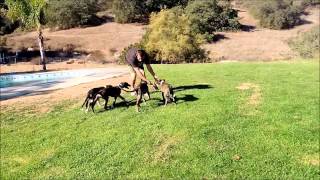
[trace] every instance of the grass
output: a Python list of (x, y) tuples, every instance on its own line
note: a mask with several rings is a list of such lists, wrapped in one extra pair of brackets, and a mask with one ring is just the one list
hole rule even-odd
[[(48, 114), (37, 114), (29, 108), (17, 113), (13, 108), (1, 111), (1, 179), (18, 179), (22, 178), (43, 179), (103, 179), (107, 178), (130, 179), (201, 179), (234, 179), (316, 179), (319, 175), (319, 66), (317, 61), (297, 61), (295, 62), (204, 64), (180, 65), (156, 65), (156, 72), (177, 87), (176, 94), (179, 100), (177, 105), (159, 106), (160, 93), (152, 93), (153, 100), (149, 101), (147, 106), (142, 106), (142, 113), (136, 113), (134, 107), (122, 107), (95, 114), (90, 113), (86, 114), (77, 108), (66, 108), (75, 103), (80, 104), (81, 102), (66, 101), (56, 106)], [(249, 86), (240, 90), (235, 87)], [(250, 98), (256, 102), (250, 104)]]

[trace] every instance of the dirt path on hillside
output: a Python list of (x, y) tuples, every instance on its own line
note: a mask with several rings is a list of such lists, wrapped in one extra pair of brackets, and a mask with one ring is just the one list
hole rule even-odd
[(221, 38), (220, 40), (214, 43), (204, 45), (204, 48), (210, 52), (210, 57), (216, 60), (278, 60), (289, 59), (297, 55), (293, 52), (292, 52), (287, 43), (287, 40), (298, 35), (300, 33), (306, 32), (315, 26), (319, 24), (320, 12), (319, 8), (312, 8), (307, 10), (308, 15), (303, 15), (302, 17), (306, 22), (306, 23), (295, 27), (295, 28), (287, 30), (272, 30), (258, 27), (258, 22), (244, 9), (239, 9), (240, 22), (247, 27), (247, 31), (235, 32), (224, 32), (218, 33)]

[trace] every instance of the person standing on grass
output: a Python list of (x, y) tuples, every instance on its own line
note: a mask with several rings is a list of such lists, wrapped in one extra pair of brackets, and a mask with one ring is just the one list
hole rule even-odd
[(158, 81), (158, 77), (155, 74), (150, 64), (150, 60), (148, 54), (143, 50), (135, 48), (130, 48), (127, 52), (126, 56), (126, 60), (129, 66), (130, 76), (130, 82), (133, 89), (135, 87), (136, 79), (137, 76), (142, 80), (148, 83), (148, 84), (152, 84), (152, 82), (146, 78), (144, 68), (143, 64), (144, 65), (145, 64), (149, 72), (156, 81)]

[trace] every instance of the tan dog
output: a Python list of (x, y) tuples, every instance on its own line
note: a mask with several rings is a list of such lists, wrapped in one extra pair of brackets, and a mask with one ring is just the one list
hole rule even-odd
[(168, 105), (166, 104), (172, 102), (176, 104), (175, 95), (173, 91), (173, 89), (171, 85), (169, 84), (164, 80), (160, 80), (155, 83), (156, 88), (160, 90), (162, 94), (163, 102), (164, 100), (164, 106)]

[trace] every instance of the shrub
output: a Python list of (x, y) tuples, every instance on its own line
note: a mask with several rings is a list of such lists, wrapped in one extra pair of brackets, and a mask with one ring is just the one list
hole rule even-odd
[(302, 4), (305, 6), (314, 5), (319, 5), (320, 4), (320, 0), (302, 0)]
[(162, 9), (171, 8), (180, 5), (186, 5), (188, 2), (188, 0), (114, 0), (113, 2), (112, 9), (113, 13), (115, 16), (115, 21), (121, 23), (129, 23), (137, 21), (146, 21), (147, 17), (153, 12), (158, 12)]
[(290, 40), (289, 41), (289, 45), (291, 49), (297, 52), (298, 52), (301, 57), (308, 58), (319, 57), (319, 53), (320, 45), (319, 46), (320, 40), (320, 35), (319, 30), (320, 32), (320, 26), (316, 26), (318, 27), (315, 27), (308, 32), (301, 34), (297, 37)]
[(192, 62), (200, 59), (204, 59), (205, 55), (204, 51), (200, 48), (200, 44), (204, 42), (204, 39), (202, 35), (194, 33), (190, 27), (191, 23), (187, 16), (183, 14), (183, 10), (179, 7), (168, 10), (163, 10), (156, 14), (154, 13), (151, 15), (149, 28), (144, 38), (143, 43), (144, 46), (151, 56), (153, 58), (158, 61), (165, 62), (173, 63), (186, 62)]
[(147, 10), (148, 13), (157, 12), (158, 12), (162, 9), (168, 9), (172, 8), (176, 6), (186, 6), (188, 4), (188, 0), (144, 0), (144, 5)]
[(208, 40), (211, 40), (213, 36), (213, 33), (218, 31), (233, 30), (239, 29), (241, 26), (237, 18), (237, 11), (231, 8), (231, 4), (225, 4), (225, 6), (220, 6), (216, 0), (196, 0), (189, 3), (185, 10), (186, 14), (190, 18), (193, 30), (198, 33), (204, 34)]
[(231, 6), (229, 3), (225, 3), (224, 6), (219, 5), (217, 0), (195, 0), (188, 4), (186, 8), (186, 13), (191, 20), (193, 25), (194, 23), (195, 25), (200, 32), (205, 33), (211, 33), (217, 31), (221, 31), (233, 29), (237, 29), (241, 26), (237, 20), (237, 11), (231, 8)]
[(4, 4), (4, 0), (0, 0), (0, 35), (3, 35), (11, 33), (18, 27), (18, 23), (16, 22), (12, 22), (6, 17), (7, 9), (8, 7)]
[(138, 16), (140, 16), (144, 14), (144, 13), (142, 10), (142, 3), (137, 0), (115, 0), (114, 2), (113, 0), (112, 11), (115, 16), (115, 21), (119, 23), (130, 23), (136, 21)]
[(294, 3), (297, 1), (291, 0), (273, 0), (267, 1), (253, 0), (251, 1), (244, 1), (244, 5), (248, 7), (253, 16), (258, 19), (261, 26), (266, 28), (275, 29), (286, 29), (294, 27), (296, 25), (300, 24), (301, 22), (300, 16), (303, 11), (304, 6), (300, 3)]
[(96, 0), (76, 0), (78, 1), (70, 0), (50, 0), (49, 2), (48, 0), (48, 5), (45, 12), (45, 16), (49, 26), (57, 26), (64, 29), (69, 28), (85, 25), (91, 24), (95, 24), (97, 19), (95, 14), (98, 11), (97, 2)]

